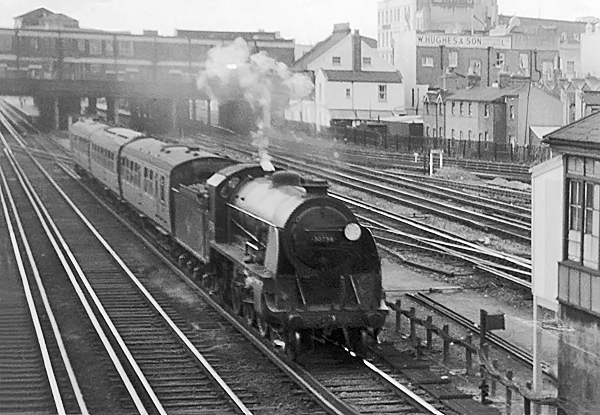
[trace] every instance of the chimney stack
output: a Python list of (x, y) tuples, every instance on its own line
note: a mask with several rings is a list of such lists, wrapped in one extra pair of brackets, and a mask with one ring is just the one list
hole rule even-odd
[(362, 67), (362, 51), (361, 47), (362, 39), (359, 33), (359, 30), (354, 30), (354, 34), (352, 36), (352, 70), (355, 72), (361, 71)]

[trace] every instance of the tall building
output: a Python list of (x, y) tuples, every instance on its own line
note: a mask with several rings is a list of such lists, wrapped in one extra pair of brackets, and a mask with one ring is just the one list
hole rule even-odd
[(497, 0), (381, 0), (378, 4), (378, 46), (381, 54), (389, 63), (394, 63), (395, 36), (402, 32), (418, 31), (423, 32), (433, 31), (450, 32), (460, 32), (467, 30), (475, 32), (484, 31), (497, 24), (498, 14)]

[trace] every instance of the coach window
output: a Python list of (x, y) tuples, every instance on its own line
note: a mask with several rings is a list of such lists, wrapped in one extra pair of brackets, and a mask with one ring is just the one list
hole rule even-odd
[(161, 175), (160, 178), (160, 199), (161, 203), (165, 204), (165, 180), (164, 176)]
[(154, 172), (150, 168), (149, 173), (149, 191), (148, 193), (153, 196), (155, 195), (154, 176)]
[(143, 188), (144, 192), (148, 192), (148, 169), (149, 168), (145, 167), (143, 169), (144, 180), (143, 178)]

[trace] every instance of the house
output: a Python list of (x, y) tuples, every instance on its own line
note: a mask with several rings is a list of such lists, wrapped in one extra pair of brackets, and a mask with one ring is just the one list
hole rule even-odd
[(60, 13), (55, 13), (45, 8), (39, 8), (22, 15), (15, 17), (15, 21), (16, 27), (23, 28), (63, 29), (79, 29), (79, 22), (75, 19)]
[(560, 126), (563, 112), (563, 104), (558, 96), (535, 86), (524, 77), (510, 77), (506, 74), (501, 74), (497, 87), (478, 87), (456, 91), (446, 97), (445, 102), (445, 118), (446, 138), (471, 141), (487, 141), (502, 144), (524, 145), (537, 144), (530, 142), (530, 126)]
[(292, 70), (308, 73), (315, 82), (314, 96), (309, 99), (293, 103), (286, 112), (287, 119), (316, 125), (317, 130), (334, 124), (341, 125), (356, 125), (363, 121), (375, 120), (395, 114), (403, 113), (404, 94), (402, 76), (393, 66), (382, 59), (377, 52), (375, 40), (360, 36), (358, 29), (352, 33), (348, 24), (336, 24), (332, 34), (293, 64)]

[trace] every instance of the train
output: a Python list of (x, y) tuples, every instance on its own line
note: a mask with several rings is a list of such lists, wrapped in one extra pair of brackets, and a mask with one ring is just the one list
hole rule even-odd
[(293, 172), (277, 169), (263, 169), (259, 163), (244, 163), (185, 144), (165, 142), (130, 129), (114, 127), (89, 119), (81, 119), (70, 126), (70, 142), (75, 168), (79, 175), (95, 181), (144, 222), (177, 257), (180, 263), (192, 270), (199, 283), (267, 338), (278, 338), (291, 358), (295, 358), (309, 347), (315, 338), (329, 337), (343, 342), (355, 350), (360, 350), (370, 338), (377, 338), (384, 325), (388, 310), (382, 285), (381, 262), (374, 239), (369, 229), (360, 224), (348, 206), (329, 195), (327, 181), (307, 179)]

